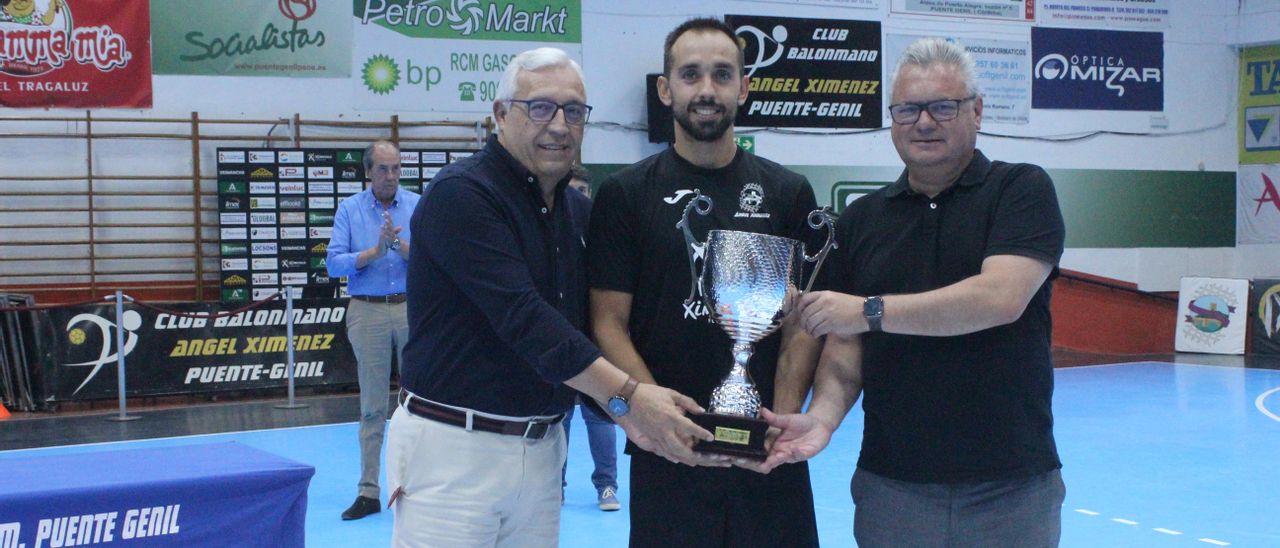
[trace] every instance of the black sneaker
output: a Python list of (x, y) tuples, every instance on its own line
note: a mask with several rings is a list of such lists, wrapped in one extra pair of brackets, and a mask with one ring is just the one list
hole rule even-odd
[(381, 511), (380, 501), (376, 498), (358, 496), (352, 505), (342, 513), (342, 520), (356, 520)]

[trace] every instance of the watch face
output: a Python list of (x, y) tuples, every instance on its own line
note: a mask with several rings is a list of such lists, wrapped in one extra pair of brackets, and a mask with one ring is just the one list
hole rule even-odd
[(616, 396), (609, 399), (607, 403), (609, 413), (617, 418), (625, 415), (629, 412), (629, 406), (628, 402), (621, 398)]

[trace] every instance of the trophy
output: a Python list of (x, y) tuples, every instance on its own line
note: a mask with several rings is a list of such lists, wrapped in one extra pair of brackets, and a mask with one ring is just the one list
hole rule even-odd
[(699, 442), (695, 450), (763, 461), (767, 456), (764, 446), (768, 423), (758, 417), (761, 398), (752, 381), (748, 367), (754, 344), (775, 331), (782, 323), (782, 309), (786, 300), (796, 296), (805, 262), (817, 263), (804, 290), (809, 290), (827, 254), (835, 245), (834, 215), (828, 206), (811, 212), (806, 221), (814, 230), (828, 227), (826, 245), (814, 256), (805, 256), (803, 243), (790, 238), (733, 230), (713, 230), (708, 233), (701, 275), (697, 272), (694, 254), (695, 240), (689, 226), (690, 212), (695, 211), (706, 216), (712, 209), (712, 200), (695, 189), (693, 199), (685, 208), (677, 228), (683, 230), (689, 255), (692, 284), (685, 306), (692, 306), (700, 289), (704, 303), (710, 312), (710, 321), (724, 329), (733, 341), (733, 364), (729, 373), (712, 393), (709, 412), (691, 417), (694, 422), (714, 434), (715, 440)]

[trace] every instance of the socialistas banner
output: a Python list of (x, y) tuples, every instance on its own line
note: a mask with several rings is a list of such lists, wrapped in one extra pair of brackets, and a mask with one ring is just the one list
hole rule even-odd
[(347, 77), (350, 73), (351, 26), (346, 3), (333, 1), (297, 0), (151, 0), (154, 31), (155, 74), (317, 77)]
[(152, 106), (150, 24), (147, 0), (114, 0), (110, 2), (83, 0), (10, 0), (0, 5), (0, 106), (39, 108), (98, 108), (105, 107), (148, 108)]

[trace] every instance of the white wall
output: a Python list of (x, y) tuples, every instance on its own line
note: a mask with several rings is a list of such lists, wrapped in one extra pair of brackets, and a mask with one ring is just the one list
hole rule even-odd
[[(1027, 126), (985, 124), (984, 132), (1012, 137), (980, 136), (978, 145), (992, 158), (1036, 163), (1047, 168), (1235, 171), (1236, 167), (1236, 45), (1280, 40), (1280, 2), (1273, 0), (1172, 0), (1171, 28), (1165, 31), (1166, 129), (1152, 129), (1152, 114), (1034, 110)], [(659, 150), (638, 128), (645, 124), (643, 74), (661, 71), (663, 37), (674, 26), (694, 15), (750, 14), (882, 21), (884, 33), (945, 34), (1029, 40), (1030, 27), (1025, 24), (932, 19), (888, 14), (889, 0), (876, 10), (810, 5), (792, 1), (716, 0), (693, 2), (686, 0), (583, 0), (583, 57), (589, 100), (595, 107), (582, 155), (586, 163), (631, 163)], [(186, 116), (196, 110), (204, 117), (286, 117), (298, 112), (305, 118), (385, 120), (394, 112), (353, 111), (350, 80), (228, 77), (156, 76), (154, 108), (147, 111), (112, 111), (103, 115)], [(1181, 275), (1248, 277), (1280, 275), (1280, 244), (1207, 249), (1068, 249), (1062, 267), (1132, 282), (1149, 291), (1176, 291)], [(886, 130), (853, 135), (785, 135), (767, 131), (754, 134), (759, 153), (783, 164), (900, 167)], [(1072, 135), (1104, 130), (1153, 134), (1141, 136), (1103, 135), (1079, 141), (1060, 143), (1024, 138)], [(475, 114), (401, 113), (403, 118), (476, 120)], [(173, 156), (145, 158), (139, 162), (174, 162), (175, 169), (190, 162)], [(0, 173), (11, 173), (17, 159), (0, 159)]]

